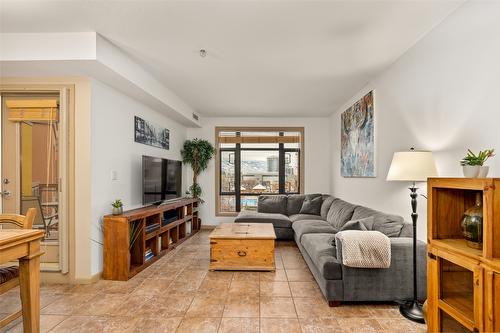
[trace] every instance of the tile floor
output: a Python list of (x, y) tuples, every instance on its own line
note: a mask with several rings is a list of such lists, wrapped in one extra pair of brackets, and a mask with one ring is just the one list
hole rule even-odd
[[(345, 304), (336, 308), (330, 308), (325, 301), (294, 242), (278, 242), (276, 252), (277, 272), (211, 272), (207, 270), (209, 259), (208, 231), (202, 231), (141, 273), (126, 282), (102, 281), (89, 285), (70, 286), (66, 285), (44, 285), (41, 289), (41, 331), (54, 333), (67, 332), (75, 333), (84, 332), (191, 332), (195, 333), (212, 332), (263, 332), (309, 333), (338, 332), (426, 332), (425, 326), (412, 323), (402, 318), (395, 304)], [(15, 311), (20, 305), (17, 289), (0, 296), (0, 316)], [(22, 323), (18, 320), (1, 332), (22, 332)]]

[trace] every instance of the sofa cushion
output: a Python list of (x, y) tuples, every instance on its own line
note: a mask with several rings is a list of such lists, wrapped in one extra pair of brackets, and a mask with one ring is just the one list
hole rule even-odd
[(300, 211), (303, 203), (306, 197), (306, 195), (298, 194), (294, 194), (292, 195), (288, 195), (287, 202), (287, 215), (290, 216), (295, 214), (299, 214)]
[(321, 213), (321, 215), (322, 219), (326, 220), (328, 212), (335, 198), (335, 197), (328, 195), (323, 195), (323, 200), (320, 213)]
[(373, 226), (374, 220), (373, 216), (372, 216), (361, 219), (348, 221), (347, 223), (343, 225), (339, 231), (352, 230), (362, 231), (366, 231), (373, 230)]
[(295, 214), (290, 216), (289, 217), (289, 218), (292, 222), (293, 223), (297, 221), (304, 220), (322, 220), (322, 219), (319, 215), (305, 214)]
[(290, 228), (292, 223), (289, 218), (285, 215), (281, 214), (265, 213), (249, 211), (241, 211), (235, 219), (235, 223), (272, 223), (274, 227), (286, 228)]
[(332, 203), (327, 215), (327, 220), (334, 228), (337, 233), (343, 225), (352, 219), (353, 214), (355, 207), (357, 206), (337, 198), (335, 198)]
[(258, 198), (258, 212), (263, 213), (283, 214), (284, 215), (286, 214), (287, 200), (287, 195), (260, 195)]
[(315, 233), (333, 233), (334, 231), (333, 227), (330, 224), (323, 220), (300, 220), (292, 224), (292, 228), (296, 235), (296, 239), (300, 241), (302, 236), (306, 234)]
[(321, 214), (321, 208), (322, 202), (323, 200), (321, 195), (317, 195), (319, 196), (306, 196), (306, 197), (302, 205), (300, 212), (300, 214), (304, 214), (319, 215)]
[(336, 248), (330, 244), (335, 237), (335, 234), (323, 233), (311, 233), (302, 235), (300, 243), (303, 247), (320, 273), (325, 279), (332, 280), (338, 280), (342, 279), (342, 269), (340, 264), (336, 257)]
[(397, 237), (399, 236), (404, 223), (404, 219), (400, 216), (391, 214), (388, 214), (365, 207), (361, 206), (357, 206), (352, 216), (352, 220), (362, 219), (370, 216), (374, 218), (373, 226), (372, 230), (379, 231), (383, 233), (389, 237)]

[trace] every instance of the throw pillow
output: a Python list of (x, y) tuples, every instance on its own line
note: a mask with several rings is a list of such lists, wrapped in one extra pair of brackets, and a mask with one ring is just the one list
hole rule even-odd
[(349, 230), (356, 230), (363, 231), (372, 230), (373, 228), (374, 218), (372, 217), (366, 217), (368, 218), (364, 218), (356, 220), (352, 220), (348, 222), (343, 226), (341, 227), (340, 231)]
[[(352, 220), (343, 225), (339, 231), (352, 230), (362, 231), (366, 231), (373, 230), (374, 219), (371, 215), (370, 217), (362, 218), (363, 219)], [(336, 236), (332, 241), (331, 245), (335, 247), (336, 245)]]
[(306, 197), (303, 203), (300, 211), (299, 214), (303, 214), (320, 215), (321, 213), (321, 208), (323, 200), (321, 196), (316, 196), (314, 197)]

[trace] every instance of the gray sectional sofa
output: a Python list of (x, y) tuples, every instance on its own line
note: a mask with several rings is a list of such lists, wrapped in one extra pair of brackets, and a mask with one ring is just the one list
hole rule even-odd
[[(308, 195), (263, 195), (258, 198), (258, 212), (242, 211), (234, 221), (238, 223), (272, 223), (278, 239), (295, 241), (323, 294), (331, 306), (335, 306), (341, 301), (395, 301), (413, 299), (412, 252), (412, 225), (399, 216), (381, 212), (362, 206), (349, 203), (333, 196), (321, 194), (310, 194)], [(340, 242), (334, 242), (335, 235), (348, 221), (364, 219), (368, 217), (373, 218), (372, 230), (380, 231), (390, 238), (391, 246), (391, 266), (386, 269), (376, 269), (354, 268), (342, 265), (342, 251)], [(419, 241), (417, 247), (418, 287), (419, 299), (426, 299), (426, 246), (424, 242)]]

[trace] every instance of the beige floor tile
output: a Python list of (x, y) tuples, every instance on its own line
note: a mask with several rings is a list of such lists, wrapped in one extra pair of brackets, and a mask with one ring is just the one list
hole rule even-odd
[[(48, 332), (60, 323), (67, 318), (67, 316), (55, 315), (40, 315), (40, 333), (44, 333)], [(5, 332), (10, 333), (23, 333), (23, 327), (22, 318), (21, 318), (10, 324), (16, 324), (12, 326), (10, 325), (4, 328)], [(0, 328), (0, 332), (3, 332)]]
[(233, 281), (258, 281), (259, 279), (259, 272), (252, 272), (240, 271), (236, 271), (238, 272), (234, 272)]
[(60, 284), (46, 283), (42, 283), (40, 289), (41, 293), (46, 292), (53, 294), (64, 294), (71, 293), (71, 291), (75, 286), (71, 284)]
[(143, 282), (130, 294), (134, 296), (139, 296), (143, 295), (148, 296), (148, 295), (152, 296), (157, 295), (162, 293), (169, 288), (173, 281), (173, 280), (169, 279), (157, 278), (159, 279), (152, 278), (148, 278), (143, 280)]
[(300, 318), (299, 320), (301, 325), (302, 333), (343, 333), (342, 329), (337, 320), (332, 318)]
[(322, 298), (323, 296), (319, 288), (316, 283), (317, 282), (289, 282), (291, 293), (294, 298), (297, 297)]
[(296, 308), (297, 314), (299, 318), (308, 318), (325, 317), (338, 318), (334, 316), (333, 308), (329, 307), (326, 300), (315, 298), (294, 298), (294, 303)]
[(20, 295), (9, 291), (9, 292), (6, 293), (2, 295), (0, 295), (0, 313), (4, 313), (8, 314), (16, 312), (21, 309), (21, 304)]
[(134, 312), (140, 310), (144, 304), (155, 302), (152, 296), (143, 296), (139, 297), (128, 295), (124, 302), (118, 306), (113, 310), (112, 314), (116, 316), (133, 316)]
[(370, 318), (380, 319), (391, 318), (397, 319), (401, 319), (401, 314), (400, 314), (398, 305), (394, 303), (395, 304), (381, 304), (373, 303), (375, 304), (370, 304), (366, 305), (366, 307), (369, 313)]
[(381, 332), (383, 329), (379, 323), (375, 319), (355, 318), (338, 318), (337, 320), (339, 324), (342, 328), (343, 332), (354, 333), (362, 333)]
[(73, 294), (69, 295), (62, 295), (53, 302), (47, 306), (41, 309), (41, 314), (51, 314), (68, 315), (73, 314), (76, 309), (80, 307), (83, 303), (95, 296), (92, 294)]
[(215, 280), (231, 282), (231, 281), (233, 278), (234, 272), (228, 271), (208, 271), (205, 277), (206, 280)]
[(129, 294), (133, 292), (139, 285), (141, 285), (144, 280), (136, 276), (128, 281), (114, 281), (102, 280), (98, 282), (103, 284), (102, 292), (108, 294)]
[(361, 304), (355, 304), (344, 303), (339, 306), (330, 308), (333, 313), (335, 318), (370, 318), (369, 306)]
[(229, 289), (231, 282), (231, 280), (223, 279), (219, 279), (205, 278), (202, 282), (199, 288), (200, 293), (201, 292), (207, 292), (214, 291), (223, 293), (227, 293)]
[(153, 298), (153, 301), (147, 304), (143, 304), (142, 308), (139, 312), (143, 311), (145, 315), (152, 314), (152, 317), (173, 317), (184, 316), (186, 312), (190, 306), (195, 296), (183, 295), (175, 295), (175, 296), (166, 294), (161, 297)]
[(261, 318), (260, 323), (260, 332), (263, 333), (301, 333), (300, 325), (298, 319), (294, 319), (288, 318), (289, 319), (265, 318)]
[(291, 282), (315, 282), (314, 278), (308, 269), (309, 268), (301, 269), (287, 269), (289, 268), (285, 269), (288, 281)]
[(100, 295), (96, 295), (91, 298), (87, 301), (82, 303), (79, 307), (75, 308), (72, 314), (77, 315), (109, 315), (113, 314), (118, 307), (122, 305), (127, 297), (126, 295), (118, 294), (104, 294)]
[(187, 317), (221, 317), (223, 312), (225, 303), (225, 299), (220, 297), (208, 296), (200, 296), (195, 297), (189, 307), (185, 315)]
[(218, 333), (259, 333), (260, 329), (259, 327), (260, 323), (259, 318), (222, 318)]
[(235, 295), (229, 295), (224, 308), (223, 317), (259, 317), (259, 296)]
[(260, 272), (259, 274), (261, 283), (263, 281), (288, 281), (287, 278), (286, 274), (284, 269), (276, 269), (276, 271), (274, 272)]
[(426, 333), (426, 325), (412, 322), (404, 318), (400, 318), (398, 319), (377, 319), (377, 321), (380, 325), (383, 328), (384, 332), (391, 333), (400, 333), (398, 332), (405, 333)]
[(221, 319), (222, 318), (184, 318), (178, 328), (176, 332), (179, 333), (217, 333)]
[(231, 294), (248, 295), (253, 295), (258, 296), (260, 291), (259, 286), (259, 281), (257, 276), (257, 280), (247, 280), (249, 281), (243, 280), (232, 280), (229, 290), (230, 295)]
[(291, 294), (288, 282), (261, 282), (260, 285), (260, 295), (263, 296), (272, 296), (287, 297), (291, 297)]
[(260, 318), (297, 318), (297, 316), (293, 300), (291, 297), (276, 297), (260, 296)]
[(70, 316), (49, 332), (54, 333), (92, 333), (96, 332), (117, 333), (124, 333), (133, 332), (138, 319), (131, 317), (111, 317), (89, 316)]
[(136, 323), (133, 333), (166, 333), (175, 332), (177, 328), (182, 320), (182, 317), (171, 317), (169, 318), (140, 318)]

